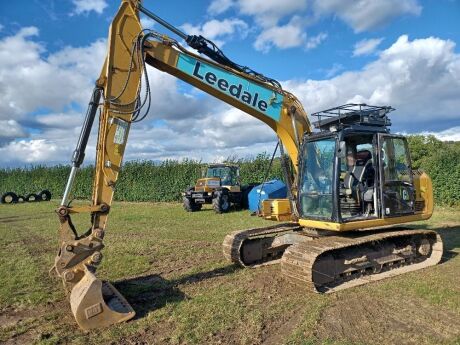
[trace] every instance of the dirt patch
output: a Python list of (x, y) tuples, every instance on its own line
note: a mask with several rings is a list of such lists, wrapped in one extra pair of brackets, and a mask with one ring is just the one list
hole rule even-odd
[[(267, 266), (253, 271), (250, 281), (244, 281), (246, 293), (248, 297), (248, 311), (254, 308), (260, 311), (261, 319), (247, 329), (235, 320), (235, 325), (224, 328), (216, 332), (208, 334), (205, 338), (201, 339), (201, 343), (218, 344), (262, 344), (267, 345), (283, 343), (302, 322), (306, 307), (301, 303), (292, 303), (296, 296), (301, 296), (303, 291), (289, 284), (281, 275), (277, 266)], [(131, 304), (136, 310), (138, 320), (143, 318), (148, 312), (162, 307), (167, 303), (172, 303), (189, 298), (182, 290), (189, 284), (200, 285), (205, 288), (211, 286), (209, 282), (214, 280), (223, 282), (220, 278), (241, 269), (233, 265), (229, 265), (215, 270), (192, 274), (173, 280), (166, 280), (157, 275), (149, 275), (128, 280), (118, 282), (117, 287), (121, 288)], [(161, 323), (143, 330), (138, 334), (129, 337), (121, 343), (125, 344), (170, 343), (171, 330), (175, 328), (174, 323), (164, 319)], [(287, 299), (292, 301), (289, 305), (285, 304)], [(251, 334), (250, 329), (256, 332)]]
[(31, 344), (41, 340), (45, 340), (54, 337), (58, 337), (65, 342), (66, 337), (59, 333), (63, 330), (70, 328), (76, 330), (75, 321), (70, 311), (70, 307), (66, 299), (55, 303), (48, 303), (38, 306), (34, 306), (29, 308), (9, 306), (0, 310), (0, 343), (10, 345), (15, 344)]
[(183, 274), (205, 263), (209, 263), (221, 261), (222, 259), (221, 245), (210, 242), (202, 241), (170, 241), (167, 245), (175, 248), (171, 253), (161, 255), (161, 259), (157, 258), (157, 252), (154, 248), (151, 252), (144, 254), (150, 256), (149, 262), (151, 265), (149, 272), (161, 275), (168, 279), (174, 276)]
[[(263, 322), (261, 333), (259, 336), (261, 344), (270, 345), (282, 344), (302, 322), (303, 320), (305, 306), (301, 303), (291, 306), (286, 306), (280, 307), (288, 301), (302, 295), (304, 291), (297, 287), (287, 283), (286, 279), (281, 274), (279, 265), (262, 268), (266, 272), (260, 272), (253, 281), (254, 287), (260, 289), (263, 296), (266, 301), (263, 308), (265, 316)], [(282, 312), (277, 313), (270, 310), (275, 306), (282, 309)]]
[(45, 212), (43, 213), (38, 213), (35, 215), (31, 217), (17, 216), (12, 216), (0, 217), (0, 223), (11, 223), (24, 221), (29, 220), (35, 220), (47, 218), (51, 215), (53, 214), (49, 212)]
[(296, 307), (284, 313), (277, 318), (271, 320), (264, 325), (262, 336), (262, 344), (267, 345), (275, 345), (280, 344), (292, 334), (295, 329), (299, 326), (303, 319), (303, 307)]
[(319, 340), (324, 341), (328, 339), (339, 340), (370, 344), (395, 344), (399, 343), (410, 344), (429, 344), (445, 342), (454, 338), (460, 336), (460, 316), (452, 312), (439, 308), (435, 309), (424, 301), (419, 299), (400, 298), (398, 299), (390, 297), (383, 299), (378, 299), (368, 295), (357, 295), (355, 296), (345, 296), (324, 310), (315, 330), (315, 335)]
[(21, 322), (25, 320), (39, 316), (40, 312), (33, 310), (24, 310), (16, 309), (12, 307), (8, 307), (0, 311), (0, 328), (2, 329), (9, 328), (13, 327), (17, 325)]
[(50, 248), (47, 240), (43, 237), (33, 233), (29, 233), (21, 239), (22, 244), (32, 259), (37, 262), (37, 265), (41, 265), (46, 262), (42, 256), (50, 252)]
[(32, 310), (28, 309), (17, 309), (12, 307), (8, 307), (0, 311), (0, 335), (4, 336), (8, 334), (9, 339), (4, 339), (6, 344), (29, 344), (33, 343), (37, 336), (36, 328), (38, 325), (40, 317), (43, 316), (43, 310), (35, 309)]
[(258, 334), (251, 334), (241, 335), (244, 331), (240, 328), (230, 328), (223, 330), (209, 338), (209, 343), (230, 344), (239, 344), (243, 343), (254, 344), (273, 345), (282, 344), (303, 321), (305, 306), (297, 300), (303, 294), (303, 290), (286, 282), (279, 269), (279, 265), (271, 265), (262, 267), (253, 270), (254, 274), (249, 282), (245, 282), (246, 291), (248, 295), (259, 295), (260, 299), (258, 304), (248, 308), (256, 308), (260, 311), (261, 319)]

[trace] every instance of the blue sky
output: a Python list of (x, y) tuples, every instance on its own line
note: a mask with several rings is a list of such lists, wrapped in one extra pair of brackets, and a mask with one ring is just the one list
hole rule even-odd
[[(351, 101), (393, 105), (397, 110), (393, 115), (393, 132), (414, 133), (432, 133), (445, 140), (460, 140), (460, 28), (460, 1), (456, 0), (277, 0), (234, 0), (170, 1), (144, 1), (145, 7), (190, 34), (200, 34), (213, 40), (234, 60), (280, 81), (301, 100), (309, 113)], [(57, 164), (67, 162), (75, 144), (92, 85), (103, 62), (108, 26), (119, 5), (119, 1), (91, 0), (1, 1), (0, 8), (0, 166), (21, 166), (29, 164)], [(167, 75), (151, 69), (149, 73), (156, 92), (155, 104), (147, 120), (133, 128), (126, 155), (127, 159), (193, 158), (208, 161), (221, 160), (231, 155), (246, 156), (273, 150), (275, 137), (265, 125), (197, 91)], [(163, 28), (144, 18), (144, 26), (167, 33)], [(95, 156), (88, 152), (89, 164)], [(88, 150), (94, 149), (94, 137)], [(171, 101), (178, 106), (171, 110)]]

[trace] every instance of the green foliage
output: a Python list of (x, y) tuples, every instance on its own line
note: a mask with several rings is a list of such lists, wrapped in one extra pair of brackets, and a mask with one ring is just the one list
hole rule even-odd
[(460, 143), (454, 142), (442, 142), (431, 135), (427, 136), (417, 135), (408, 137), (411, 155), (414, 168), (419, 168), (427, 172), (433, 182), (435, 200), (437, 204), (446, 205), (460, 205)]
[[(262, 183), (266, 176), (268, 167), (272, 156), (267, 153), (262, 153), (257, 155), (254, 159), (241, 159), (231, 158), (227, 159), (226, 163), (238, 164), (240, 167), (240, 176), (242, 184), (247, 184)], [(275, 158), (272, 164), (270, 172), (267, 179), (279, 179), (284, 180), (282, 171), (280, 158)]]
[[(189, 186), (194, 184), (201, 175), (201, 170), (206, 165), (199, 161), (189, 160), (178, 161), (168, 160), (159, 164), (149, 161), (141, 161), (127, 162), (121, 171), (115, 195), (115, 200), (132, 201), (180, 201), (181, 193)], [(414, 135), (408, 137), (409, 145), (414, 169), (421, 169), (427, 172), (433, 180), (435, 200), (438, 205), (460, 205), (460, 143), (454, 142), (443, 142), (432, 136)], [(0, 170), (0, 193), (11, 191), (23, 195), (33, 192), (37, 193), (44, 189), (50, 190), (54, 198), (58, 198), (62, 196), (70, 169), (68, 166), (62, 166), (48, 167), (38, 166), (28, 169), (8, 169)], [(228, 157), (227, 162), (240, 165), (240, 175), (242, 184), (260, 183), (265, 179), (271, 156), (267, 153), (262, 153), (251, 159), (244, 159), (233, 157)], [(80, 170), (73, 191), (73, 197), (77, 199), (88, 199), (91, 195), (94, 168), (90, 166)], [(267, 179), (274, 178), (284, 180), (280, 158), (275, 158)]]
[(425, 135), (410, 135), (408, 139), (412, 162), (413, 169), (418, 169), (422, 167), (425, 160), (430, 157), (439, 150), (446, 146), (446, 144), (439, 140), (433, 135), (423, 136)]
[(422, 166), (426, 172), (430, 175), (433, 181), (435, 200), (439, 203), (446, 205), (460, 205), (460, 150), (452, 147), (445, 147), (438, 151), (433, 155), (425, 159)]
[[(114, 197), (118, 200), (127, 201), (147, 201), (160, 202), (181, 200), (181, 194), (188, 186), (193, 185), (201, 175), (201, 171), (205, 164), (199, 161), (189, 160), (178, 161), (174, 160), (168, 160), (158, 164), (151, 161), (137, 161), (127, 162), (120, 173)], [(62, 197), (70, 170), (69, 166), (42, 167), (38, 166), (26, 169), (8, 169), (0, 170), (0, 193), (11, 191), (24, 196), (29, 193), (37, 193), (44, 189), (50, 190), (54, 198)], [(261, 183), (265, 177), (271, 156), (263, 152), (252, 159), (243, 159), (229, 158), (227, 162), (237, 163), (241, 166), (240, 175), (242, 184), (255, 183)], [(89, 199), (91, 195), (94, 167), (90, 166), (79, 170), (73, 189), (73, 199)], [(268, 179), (276, 178), (281, 179), (282, 171), (279, 158), (274, 160)]]

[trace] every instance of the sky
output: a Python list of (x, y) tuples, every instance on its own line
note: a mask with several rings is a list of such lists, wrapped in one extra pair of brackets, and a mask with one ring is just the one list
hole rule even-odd
[[(410, 134), (433, 134), (442, 140), (460, 140), (460, 0), (236, 0), (154, 1), (143, 0), (144, 6), (188, 34), (200, 34), (216, 43), (232, 60), (280, 81), (283, 87), (297, 96), (309, 114), (350, 102), (393, 106), (397, 110), (391, 114), (392, 132)], [(106, 52), (108, 28), (120, 2), (104, 0), (0, 0), (0, 167), (4, 168), (37, 165), (67, 164), (75, 147), (95, 80), (99, 75)], [(146, 119), (132, 126), (124, 160), (198, 159), (207, 162), (221, 161), (229, 157), (251, 157), (263, 152), (271, 154), (276, 144), (276, 136), (265, 124), (199, 91), (169, 75), (149, 67), (148, 71), (153, 95), (152, 107)], [(86, 153), (86, 164), (94, 163), (97, 128), (92, 134)], [(151, 19), (141, 16), (144, 27), (176, 37)]]

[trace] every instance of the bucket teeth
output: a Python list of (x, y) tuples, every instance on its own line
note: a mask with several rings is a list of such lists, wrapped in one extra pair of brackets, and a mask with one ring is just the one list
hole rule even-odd
[(132, 307), (116, 288), (108, 282), (97, 279), (95, 275), (86, 268), (84, 277), (74, 286), (71, 292), (70, 297), (71, 310), (79, 326), (84, 330), (107, 327), (113, 324), (129, 320), (136, 315)]

